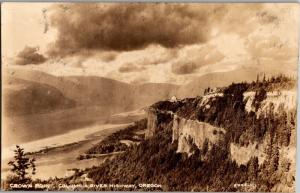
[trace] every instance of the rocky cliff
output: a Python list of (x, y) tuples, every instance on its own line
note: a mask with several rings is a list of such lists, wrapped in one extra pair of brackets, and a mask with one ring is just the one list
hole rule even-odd
[(89, 176), (99, 183), (117, 182), (122, 183), (142, 183), (146, 182), (162, 184), (162, 191), (219, 191), (266, 192), (295, 192), (296, 114), (296, 87), (295, 80), (281, 76), (266, 80), (249, 83), (233, 83), (226, 87), (215, 89), (205, 89), (205, 95), (192, 98), (187, 98), (180, 100), (160, 101), (150, 106), (148, 113), (146, 139), (138, 145), (129, 150), (123, 155), (91, 171)]
[(224, 139), (225, 129), (219, 128), (220, 127), (215, 127), (208, 123), (202, 122), (195, 120), (186, 119), (175, 114), (171, 111), (165, 111), (157, 109), (149, 108), (148, 110), (147, 123), (146, 138), (151, 138), (162, 129), (164, 129), (164, 124), (171, 121), (166, 121), (166, 119), (172, 120), (172, 143), (178, 143), (178, 147), (177, 152), (180, 153), (186, 153), (189, 155), (193, 154), (193, 150), (194, 144), (198, 149), (202, 149), (206, 142), (209, 150), (213, 144), (217, 144), (220, 140)]
[(215, 127), (207, 123), (198, 121), (196, 120), (191, 120), (179, 117), (180, 116), (174, 115), (173, 121), (172, 134), (172, 140), (173, 142), (177, 141), (178, 145), (177, 152), (182, 153), (186, 153), (189, 155), (193, 154), (193, 148), (197, 148), (203, 150), (207, 144), (207, 150), (211, 150), (212, 144), (218, 144), (220, 140), (223, 140), (224, 138), (225, 129), (217, 127)]
[[(220, 92), (216, 93), (208, 93), (201, 97), (180, 100), (171, 102), (171, 101), (160, 102), (152, 106), (148, 112), (148, 138), (152, 137), (162, 129), (164, 129), (164, 118), (172, 119), (172, 143), (176, 143), (177, 147), (177, 153), (185, 153), (189, 156), (193, 155), (196, 151), (200, 151), (200, 157), (203, 161), (203, 152), (209, 152), (214, 145), (227, 147), (230, 159), (235, 162), (240, 166), (246, 166), (252, 163), (253, 158), (257, 159), (258, 167), (269, 172), (274, 171), (269, 175), (280, 175), (289, 179), (287, 184), (276, 183), (272, 188), (273, 191), (293, 191), (295, 171), (296, 146), (295, 142), (296, 134), (295, 120), (296, 114), (296, 90), (294, 86), (287, 88), (281, 88), (279, 83), (275, 88), (270, 89), (270, 85), (267, 85), (262, 89), (249, 84), (237, 84), (224, 89)], [(272, 167), (275, 163), (276, 167)]]

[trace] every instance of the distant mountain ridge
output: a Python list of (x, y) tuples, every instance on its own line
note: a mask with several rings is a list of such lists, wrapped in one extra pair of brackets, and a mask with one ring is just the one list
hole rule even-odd
[[(86, 106), (101, 106), (112, 112), (117, 112), (128, 111), (147, 106), (157, 101), (164, 100), (169, 98), (175, 95), (178, 98), (194, 97), (203, 95), (205, 88), (223, 87), (235, 82), (251, 82), (256, 80), (258, 75), (261, 77), (266, 76), (268, 77), (282, 73), (279, 71), (265, 71), (254, 68), (242, 68), (226, 72), (217, 72), (206, 74), (197, 78), (196, 78), (187, 84), (178, 86), (173, 84), (163, 83), (147, 83), (134, 85), (107, 78), (95, 76), (56, 76), (48, 74), (44, 72), (25, 69), (8, 68), (3, 71), (4, 83), (4, 93), (10, 93), (10, 91), (5, 89), (15, 87), (13, 79), (18, 79), (18, 85), (23, 81), (31, 84), (34, 83), (41, 85), (48, 85), (47, 88), (51, 87), (55, 89), (67, 100), (71, 100), (75, 102), (77, 106), (83, 105)], [(36, 110), (36, 112), (42, 112), (42, 110)], [(63, 104), (60, 108), (65, 108)], [(52, 109), (48, 107), (44, 107), (44, 108)], [(16, 89), (14, 93), (18, 92)], [(32, 89), (34, 87), (28, 87)]]
[[(160, 100), (166, 99), (175, 94), (178, 87), (177, 85), (160, 83), (159, 84), (153, 83), (149, 83), (138, 85), (133, 85), (106, 78), (94, 76), (70, 76), (58, 77), (40, 71), (13, 69), (6, 69), (3, 73), (4, 84), (3, 91), (7, 96), (7, 103), (11, 103), (12, 100), (16, 105), (14, 106), (25, 106), (21, 103), (26, 103), (30, 100), (33, 104), (33, 97), (26, 97), (20, 98), (21, 92), (25, 92), (20, 87), (16, 87), (16, 82), (18, 85), (27, 84), (26, 88), (28, 92), (33, 93), (38, 90), (42, 93), (44, 92), (45, 96), (41, 94), (34, 97), (42, 97), (43, 99), (34, 99), (37, 100), (47, 100), (47, 94), (48, 90), (41, 90), (42, 87), (55, 90), (57, 94), (73, 102), (72, 105), (82, 106), (80, 105), (89, 106), (97, 105), (107, 109), (107, 111), (117, 112), (128, 111), (146, 106)], [(32, 109), (27, 113), (38, 113), (44, 111), (40, 109)], [(53, 109), (46, 106), (40, 106), (40, 108), (47, 109)], [(26, 110), (22, 110), (14, 109), (17, 111), (22, 111), (26, 114)], [(16, 103), (20, 103), (21, 105), (17, 105)], [(8, 105), (8, 109), (12, 110)]]
[[(29, 81), (16, 78), (14, 79), (4, 80), (3, 90), (4, 114), (6, 116), (35, 114), (36, 113), (44, 113), (49, 112), (54, 110), (65, 109), (75, 107), (76, 103), (75, 101), (66, 97), (56, 88), (52, 86), (45, 84), (41, 84), (37, 82)], [(11, 86), (6, 85), (10, 84)]]

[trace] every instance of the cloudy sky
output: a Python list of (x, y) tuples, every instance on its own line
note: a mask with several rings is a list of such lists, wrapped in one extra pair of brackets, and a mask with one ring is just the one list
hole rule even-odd
[(30, 68), (47, 72), (54, 75), (90, 75), (107, 77), (130, 83), (157, 82), (166, 82), (180, 84), (184, 84), (199, 76), (209, 73), (236, 70), (242, 68), (255, 68), (269, 71), (273, 69), (287, 71), (296, 72), (298, 56), (299, 5), (295, 4), (164, 4), (114, 4), (110, 3), (82, 4), (16, 3), (3, 3), (2, 8), (2, 48), (4, 67)]

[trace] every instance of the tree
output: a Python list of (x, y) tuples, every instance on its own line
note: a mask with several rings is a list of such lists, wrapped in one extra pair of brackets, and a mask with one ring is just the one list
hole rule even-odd
[(27, 178), (28, 170), (32, 169), (31, 170), (31, 174), (34, 175), (35, 175), (36, 171), (35, 164), (35, 159), (30, 159), (27, 157), (25, 152), (24, 149), (17, 145), (16, 144), (16, 148), (14, 151), (15, 155), (14, 156), (14, 160), (9, 162), (8, 161), (8, 165), (12, 167), (10, 170), (15, 175), (13, 180), (20, 183), (25, 183), (31, 180), (30, 179), (28, 176)]
[(267, 91), (263, 88), (261, 88), (255, 92), (255, 95), (252, 105), (253, 106), (255, 107), (255, 111), (257, 111), (262, 101), (266, 99), (267, 97)]
[(272, 173), (273, 173), (278, 169), (279, 161), (279, 149), (278, 144), (274, 144), (272, 148), (272, 152), (271, 156), (270, 163), (269, 171)]
[(248, 163), (248, 178), (252, 180), (250, 181), (256, 181), (258, 173), (259, 166), (258, 157), (251, 157), (251, 158)]
[(206, 137), (205, 140), (203, 144), (202, 153), (203, 151), (203, 156), (205, 156), (209, 149), (209, 141)]

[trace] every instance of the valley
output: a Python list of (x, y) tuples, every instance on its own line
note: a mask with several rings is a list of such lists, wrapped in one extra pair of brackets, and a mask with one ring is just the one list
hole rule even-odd
[[(210, 190), (215, 191), (269, 191), (290, 192), (294, 191), (295, 165), (295, 146), (296, 86), (294, 79), (281, 75), (261, 79), (238, 83), (232, 83), (227, 86), (203, 88), (203, 95), (187, 98), (176, 98), (173, 94), (180, 91), (179, 87), (170, 93), (170, 85), (158, 84), (149, 84), (141, 90), (131, 85), (135, 90), (137, 97), (133, 93), (112, 97), (112, 100), (104, 99), (106, 95), (99, 97), (96, 93), (105, 92), (102, 86), (98, 91), (95, 87), (83, 94), (92, 97), (86, 99), (66, 93), (61, 95), (74, 100), (76, 106), (42, 112), (13, 115), (9, 114), (5, 117), (7, 126), (3, 131), (6, 136), (14, 136), (13, 140), (4, 141), (6, 146), (2, 154), (5, 162), (12, 156), (13, 144), (17, 143), (26, 149), (28, 156), (36, 159), (36, 165), (37, 173), (31, 179), (35, 181), (55, 184), (47, 190), (57, 189), (56, 183), (139, 184), (143, 183), (158, 184), (158, 189), (137, 188), (137, 186), (131, 190), (196, 191)], [(68, 80), (79, 83), (78, 78), (69, 76)], [(280, 177), (288, 179), (284, 184), (279, 181)], [(7, 176), (8, 168), (4, 166), (3, 171)], [(220, 180), (224, 175), (228, 178), (224, 181)], [(239, 184), (251, 184), (248, 186), (239, 186)], [(93, 106), (89, 101), (97, 101)], [(106, 96), (115, 96), (112, 92)], [(120, 102), (118, 97), (124, 97)], [(91, 190), (101, 190), (95, 187)], [(121, 190), (116, 187), (111, 190)], [(106, 105), (100, 101), (107, 101)], [(15, 87), (15, 92), (20, 87)], [(126, 88), (126, 83), (122, 87)], [(19, 128), (14, 130), (10, 128)]]

